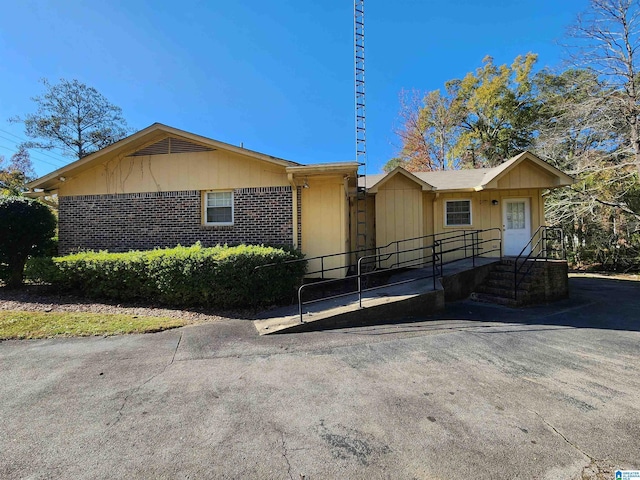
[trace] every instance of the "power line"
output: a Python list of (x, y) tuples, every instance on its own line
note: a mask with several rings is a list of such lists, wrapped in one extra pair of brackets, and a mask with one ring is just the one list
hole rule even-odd
[[(47, 153), (42, 152), (41, 150), (46, 150), (40, 147), (32, 147), (35, 149), (39, 150), (42, 155), (46, 156), (58, 161), (64, 161), (66, 164), (67, 160), (62, 156), (57, 154), (52, 154), (56, 156), (55, 157)], [(2, 132), (18, 139), (22, 141), (28, 142), (28, 140), (24, 138), (2, 129), (0, 129), (0, 132)], [(17, 143), (16, 141), (11, 139), (7, 139), (6, 137), (2, 137), (0, 138), (5, 138), (5, 140), (8, 140)], [(63, 150), (65, 150), (64, 147)]]
[[(41, 154), (50, 158), (57, 162), (61, 165), (57, 165), (59, 166), (63, 166), (70, 162), (66, 162), (58, 159), (49, 155), (47, 155), (41, 152), (36, 152), (40, 155)], [(18, 143), (13, 140), (8, 138), (1, 135), (0, 134), (0, 138), (7, 140), (11, 142)], [(32, 156), (35, 160), (39, 157), (33, 157), (32, 153), (30, 151), (29, 154), (31, 158)]]
[[(41, 159), (36, 157), (32, 157), (30, 154), (30, 158), (31, 158), (36, 161), (49, 165), (57, 169), (61, 167), (46, 160)], [(0, 148), (2, 148), (11, 152), (12, 153), (18, 153), (15, 148), (16, 147), (12, 148), (2, 145), (0, 145)], [(0, 138), (4, 138), (5, 137), (0, 137)]]

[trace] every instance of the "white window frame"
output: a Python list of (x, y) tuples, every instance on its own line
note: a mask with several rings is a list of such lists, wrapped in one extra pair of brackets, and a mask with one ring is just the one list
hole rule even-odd
[[(207, 226), (230, 226), (234, 225), (235, 214), (234, 207), (234, 192), (231, 190), (213, 190), (211, 191), (205, 191), (203, 197), (203, 224)], [(220, 194), (223, 193), (231, 193), (231, 222), (207, 222), (208, 203), (208, 199), (210, 194)]]
[[(445, 200), (444, 205), (444, 223), (446, 227), (454, 227), (473, 226), (473, 208), (472, 204), (473, 204), (472, 200), (468, 198), (461, 198), (455, 199)], [(469, 202), (469, 224), (452, 224), (448, 223), (447, 208), (448, 204), (454, 202), (461, 202), (464, 201)]]

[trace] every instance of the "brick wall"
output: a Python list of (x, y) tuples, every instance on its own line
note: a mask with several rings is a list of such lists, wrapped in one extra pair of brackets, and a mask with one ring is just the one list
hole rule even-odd
[(220, 243), (236, 244), (243, 243), (259, 243), (285, 245), (293, 245), (293, 207), (291, 187), (287, 186), (248, 188), (234, 190), (234, 226), (203, 226), (202, 221), (202, 203), (200, 191), (183, 191), (59, 197), (59, 245), (61, 254), (84, 249), (104, 249), (115, 252), (136, 249), (151, 249), (157, 247), (171, 247), (178, 244), (189, 245), (199, 241), (207, 247)]
[(568, 265), (566, 260), (549, 260), (547, 261), (538, 261), (535, 266), (531, 271), (531, 277), (528, 284), (523, 282), (524, 291), (519, 292), (519, 304), (533, 304), (547, 302), (551, 302), (569, 297), (568, 272)]

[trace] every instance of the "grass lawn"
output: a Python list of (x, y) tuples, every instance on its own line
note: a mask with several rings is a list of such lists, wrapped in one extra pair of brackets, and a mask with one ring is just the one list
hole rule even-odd
[(156, 332), (185, 325), (185, 321), (179, 319), (118, 314), (55, 312), (0, 311), (0, 339), (26, 339), (47, 338), (57, 336), (75, 336), (112, 335), (134, 333)]

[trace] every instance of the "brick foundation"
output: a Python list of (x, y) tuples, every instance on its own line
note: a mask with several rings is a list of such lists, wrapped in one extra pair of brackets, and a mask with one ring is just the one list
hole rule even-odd
[(78, 250), (101, 249), (115, 252), (152, 249), (156, 247), (172, 247), (178, 244), (189, 245), (199, 241), (206, 246), (220, 244), (261, 243), (273, 245), (293, 245), (293, 207), (291, 187), (287, 186), (248, 188), (234, 190), (234, 226), (206, 226), (202, 224), (202, 193), (198, 191), (182, 191), (59, 197), (59, 246), (61, 255)]

